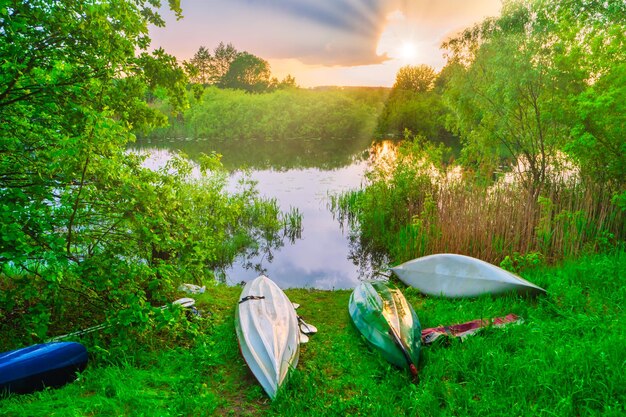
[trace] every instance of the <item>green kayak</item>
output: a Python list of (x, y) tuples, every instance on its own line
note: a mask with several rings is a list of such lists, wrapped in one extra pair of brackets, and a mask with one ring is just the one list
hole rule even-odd
[(421, 344), (421, 327), (415, 311), (398, 289), (390, 287), (387, 282), (379, 281), (363, 282), (356, 287), (350, 297), (349, 310), (353, 322), (369, 343), (378, 348), (389, 362), (401, 368), (408, 368), (416, 376)]

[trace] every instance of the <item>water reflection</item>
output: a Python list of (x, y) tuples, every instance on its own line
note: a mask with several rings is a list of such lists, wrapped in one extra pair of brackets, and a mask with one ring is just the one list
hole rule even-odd
[(390, 176), (395, 168), (398, 155), (398, 142), (389, 140), (383, 140), (371, 144), (369, 152), (369, 156), (370, 170), (382, 173), (383, 175)]
[(235, 170), (246, 168), (257, 170), (271, 169), (280, 171), (297, 168), (314, 168), (329, 170), (344, 167), (367, 157), (367, 150), (372, 140), (363, 138), (345, 139), (330, 138), (322, 139), (299, 139), (274, 141), (270, 140), (231, 140), (227, 141), (193, 140), (183, 138), (171, 139), (153, 139), (148, 138), (137, 140), (135, 148), (145, 148), (183, 151), (191, 159), (197, 161), (201, 153), (209, 154), (213, 151), (222, 154), (222, 162), (227, 170)]
[(361, 247), (329, 210), (329, 196), (360, 187), (368, 164), (370, 142), (357, 139), (340, 140), (329, 139), (311, 141), (261, 142), (257, 145), (239, 142), (229, 144), (192, 141), (182, 141), (138, 142), (135, 151), (147, 152), (152, 155), (146, 162), (147, 167), (156, 168), (164, 165), (173, 152), (181, 150), (196, 161), (200, 154), (216, 151), (222, 154), (225, 167), (231, 171), (228, 189), (235, 192), (240, 181), (254, 180), (261, 196), (276, 199), (281, 210), (285, 212), (295, 208), (302, 214), (302, 234), (280, 242), (273, 242), (236, 261), (234, 265), (217, 272), (229, 285), (252, 280), (261, 273), (266, 274), (282, 288), (299, 287), (326, 289), (354, 288), (361, 278), (371, 278), (378, 267), (372, 267), (372, 262), (382, 262), (380, 258), (369, 253), (358, 251)]
[[(262, 196), (277, 198), (280, 208), (284, 211), (296, 206), (302, 215), (302, 236), (292, 244), (285, 245), (234, 265), (223, 272), (227, 282), (234, 283), (251, 280), (260, 273), (268, 274), (280, 287), (343, 288), (353, 288), (359, 280), (358, 271), (350, 258), (349, 240), (327, 207), (328, 195), (360, 187), (367, 161), (357, 161), (345, 167), (332, 170), (325, 170), (314, 168), (279, 171), (273, 170), (257, 170), (250, 173), (257, 182), (257, 188)], [(236, 182), (241, 173), (232, 175), (231, 180)]]

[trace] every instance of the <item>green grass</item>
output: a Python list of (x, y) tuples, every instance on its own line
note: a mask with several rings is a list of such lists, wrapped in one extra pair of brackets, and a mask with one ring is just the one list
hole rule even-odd
[(521, 325), (488, 329), (463, 341), (453, 340), (424, 348), (420, 363), (420, 380), (413, 381), (408, 372), (394, 368), (366, 344), (351, 322), (347, 310), (350, 291), (287, 290), (290, 299), (301, 304), (299, 314), (320, 331), (301, 350), (300, 361), (290, 380), (273, 402), (266, 397), (240, 355), (234, 330), (234, 310), (241, 288), (218, 286), (197, 299), (206, 314), (201, 323), (203, 331), (188, 347), (166, 350), (144, 350), (140, 347), (112, 361), (97, 351), (92, 351), (93, 361), (77, 381), (63, 388), (22, 396), (13, 396), (0, 400), (0, 416), (196, 416), (209, 415), (242, 416), (403, 416), (623, 416), (626, 412), (626, 339), (624, 306), (626, 301), (626, 253), (618, 251), (612, 254), (590, 256), (555, 267), (526, 270), (522, 276), (549, 290), (547, 296), (529, 299), (514, 296), (453, 300), (424, 297), (411, 288), (403, 292), (415, 308), (424, 328), (514, 313), (525, 319)]

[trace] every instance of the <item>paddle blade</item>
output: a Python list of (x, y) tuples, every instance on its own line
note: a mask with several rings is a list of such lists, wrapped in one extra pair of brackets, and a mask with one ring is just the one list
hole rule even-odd
[(305, 334), (313, 334), (317, 333), (317, 328), (314, 326), (307, 323), (299, 316), (297, 316), (298, 321), (301, 332)]
[(185, 297), (186, 298), (181, 298), (174, 301), (173, 300), (173, 304), (178, 304), (185, 308), (189, 308), (195, 305), (195, 301), (193, 298)]
[(304, 322), (304, 321), (301, 320), (300, 323), (300, 329), (302, 333), (307, 334), (313, 334), (317, 333), (317, 328), (314, 326)]

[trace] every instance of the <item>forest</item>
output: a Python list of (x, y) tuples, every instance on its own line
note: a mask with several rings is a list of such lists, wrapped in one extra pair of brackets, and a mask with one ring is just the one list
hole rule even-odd
[[(442, 44), (448, 63), (439, 71), (422, 64), (400, 68), (392, 88), (302, 88), (295, 77), (275, 78), (266, 60), (222, 42), (212, 50), (202, 45), (192, 59), (180, 62), (163, 49), (151, 49), (148, 27), (165, 25), (158, 0), (77, 1), (8, 0), (0, 10), (0, 352), (104, 323), (105, 329), (84, 337), (92, 363), (81, 380), (66, 389), (20, 398), (0, 398), (0, 414), (9, 415), (375, 415), (495, 415), (623, 415), (626, 398), (621, 370), (623, 366), (624, 241), (626, 234), (626, 3), (619, 1), (571, 0), (505, 0), (500, 15), (465, 29)], [(256, 141), (392, 140), (395, 152), (373, 158), (363, 188), (331, 197), (332, 208), (360, 252), (386, 255), (396, 264), (431, 253), (452, 252), (477, 257), (517, 273), (526, 272), (541, 285), (552, 285), (552, 296), (526, 304), (520, 298), (436, 303), (409, 289), (407, 297), (424, 311), (425, 320), (466, 320), (508, 308), (529, 318), (529, 323), (475, 343), (442, 345), (425, 353), (427, 369), (418, 385), (366, 352), (363, 342), (344, 315), (349, 292), (296, 289), (288, 293), (309, 303), (304, 312), (319, 318), (323, 335), (303, 349), (310, 359), (297, 370), (292, 383), (303, 390), (290, 389), (269, 404), (239, 358), (233, 328), (233, 311), (239, 288), (216, 283), (214, 269), (230, 264), (238, 255), (277, 245), (298, 233), (299, 212), (280, 210), (277, 200), (261, 197), (251, 181), (232, 191), (227, 188), (228, 173), (218, 152), (196, 153), (191, 161), (182, 152), (157, 171), (142, 166), (145, 157), (126, 151), (137, 139), (156, 141), (175, 140), (233, 142), (252, 147)], [(179, 306), (169, 304), (183, 282), (208, 286), (200, 301), (208, 313), (203, 319), (191, 317)], [(475, 358), (489, 352), (503, 379), (488, 385), (488, 366)], [(545, 367), (531, 388), (528, 363), (540, 363)], [(168, 0), (170, 11), (183, 18), (180, 0)], [(496, 359), (515, 352), (513, 362)], [(191, 176), (197, 165), (202, 178)]]

